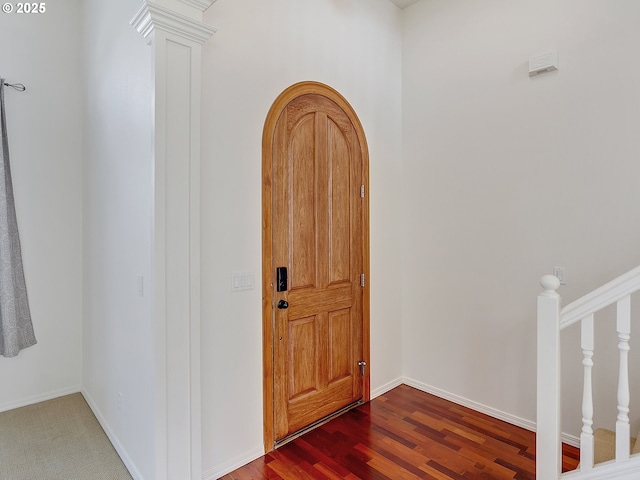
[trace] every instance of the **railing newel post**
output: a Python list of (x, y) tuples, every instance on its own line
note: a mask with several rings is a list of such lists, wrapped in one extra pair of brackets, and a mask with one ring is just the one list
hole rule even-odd
[(562, 472), (561, 428), (560, 399), (560, 308), (561, 298), (556, 291), (560, 284), (558, 278), (552, 275), (546, 275), (541, 278), (540, 283), (544, 290), (539, 294), (537, 302), (537, 424), (536, 447), (536, 480), (557, 480)]

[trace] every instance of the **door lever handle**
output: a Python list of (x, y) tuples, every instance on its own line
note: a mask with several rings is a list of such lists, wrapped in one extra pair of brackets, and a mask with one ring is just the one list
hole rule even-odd
[(289, 306), (288, 302), (284, 300), (280, 299), (277, 305), (278, 310), (279, 309), (287, 309)]

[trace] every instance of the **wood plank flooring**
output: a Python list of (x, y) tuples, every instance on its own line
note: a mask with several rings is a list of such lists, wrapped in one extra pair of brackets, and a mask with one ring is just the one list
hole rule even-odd
[[(535, 434), (531, 432), (409, 387), (402, 385), (366, 404), (350, 411), (222, 478), (226, 480), (408, 480), (416, 479), (447, 480), (501, 480), (506, 479), (535, 480)], [(579, 462), (579, 449), (564, 444), (563, 449), (563, 471), (574, 470)]]

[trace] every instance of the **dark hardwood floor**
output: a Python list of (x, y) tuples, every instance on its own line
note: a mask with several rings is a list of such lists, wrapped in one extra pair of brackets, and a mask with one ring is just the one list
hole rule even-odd
[[(222, 478), (226, 480), (296, 479), (325, 480), (378, 480), (433, 479), (442, 480), (535, 479), (535, 433), (531, 432), (407, 386), (402, 385), (366, 404), (350, 411)], [(563, 451), (563, 467), (565, 471), (574, 470), (579, 462), (579, 449), (564, 444)]]

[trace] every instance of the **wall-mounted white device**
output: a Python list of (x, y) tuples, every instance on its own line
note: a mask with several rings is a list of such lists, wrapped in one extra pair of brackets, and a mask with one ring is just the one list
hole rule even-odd
[(560, 285), (566, 285), (567, 283), (567, 277), (566, 268), (564, 267), (553, 267), (553, 275), (558, 278), (559, 282), (560, 280)]
[(558, 60), (558, 52), (552, 52), (540, 56), (534, 57), (529, 60), (529, 75), (530, 77), (538, 75), (538, 74), (552, 71), (557, 70), (559, 65)]

